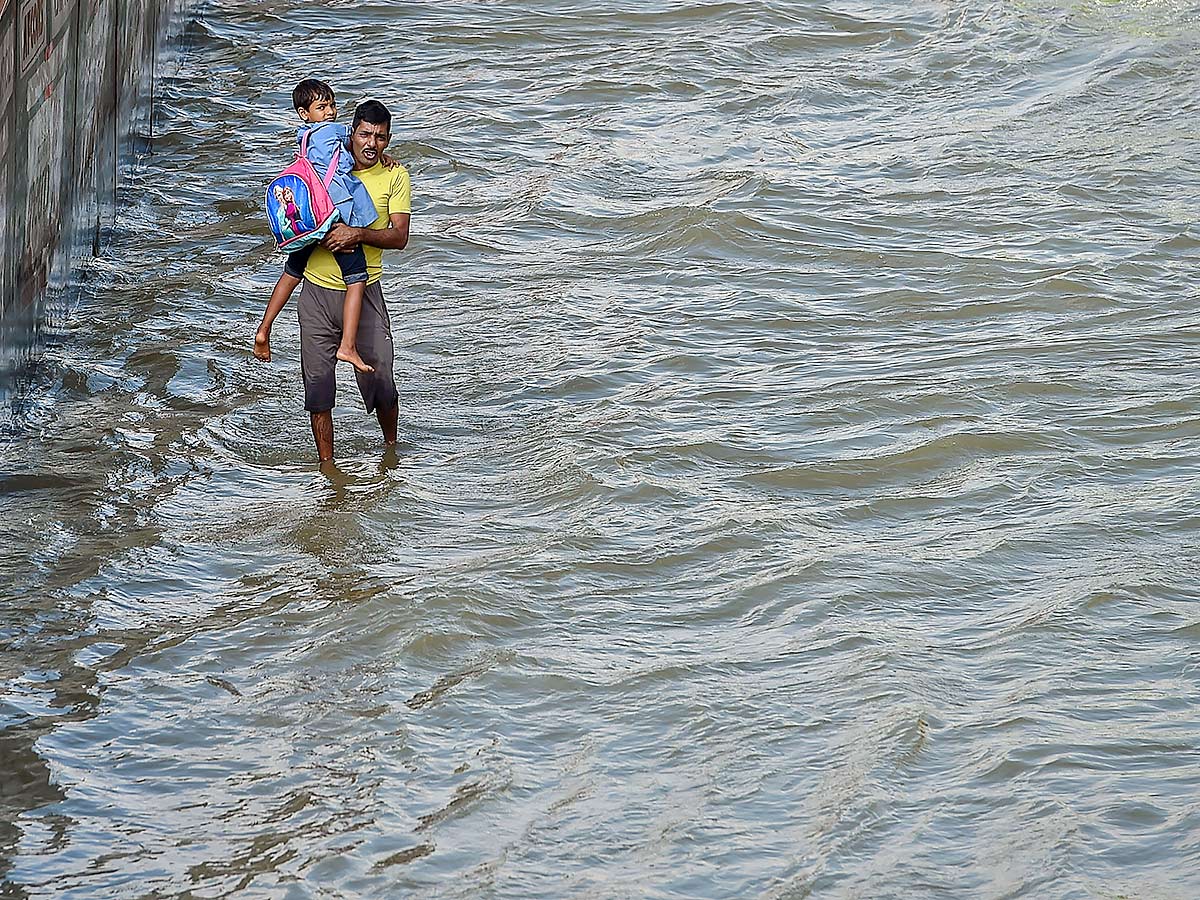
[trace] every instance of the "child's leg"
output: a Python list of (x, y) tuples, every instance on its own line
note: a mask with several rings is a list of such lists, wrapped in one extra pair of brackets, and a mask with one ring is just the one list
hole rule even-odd
[(302, 279), (304, 270), (315, 244), (290, 254), (287, 259), (284, 271), (273, 290), (262, 319), (256, 333), (254, 341), (254, 356), (264, 361), (270, 361), (271, 357), (269, 342), (270, 333), (273, 323), (288, 301), (293, 291)]
[(374, 371), (373, 367), (363, 360), (357, 350), (355, 340), (360, 317), (365, 287), (365, 281), (347, 285), (343, 308), (343, 330), (341, 343), (335, 355), (339, 360), (350, 362), (358, 371), (366, 373)]
[(374, 368), (362, 359), (356, 348), (356, 338), (366, 281), (368, 277), (365, 258), (361, 244), (352, 251), (334, 254), (347, 285), (343, 308), (343, 322), (342, 339), (336, 355), (339, 360), (350, 362), (359, 372), (371, 372)]

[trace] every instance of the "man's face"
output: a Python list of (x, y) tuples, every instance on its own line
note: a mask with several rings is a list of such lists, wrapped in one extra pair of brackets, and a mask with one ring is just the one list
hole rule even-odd
[(372, 167), (380, 161), (381, 155), (387, 146), (390, 138), (387, 126), (361, 121), (351, 134), (350, 141), (351, 151), (355, 161), (354, 169), (364, 169)]

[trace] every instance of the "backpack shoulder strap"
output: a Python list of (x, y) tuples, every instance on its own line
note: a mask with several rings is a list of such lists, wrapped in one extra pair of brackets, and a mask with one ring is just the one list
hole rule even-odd
[(340, 156), (341, 148), (339, 147), (334, 149), (333, 153), (326, 171), (325, 176), (322, 181), (327, 191), (333, 178), (337, 173), (337, 167)]

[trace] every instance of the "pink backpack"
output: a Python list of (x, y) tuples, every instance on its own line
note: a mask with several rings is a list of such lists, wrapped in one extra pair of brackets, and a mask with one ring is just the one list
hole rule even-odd
[(280, 251), (290, 253), (321, 240), (338, 219), (338, 213), (328, 193), (328, 187), (336, 173), (340, 149), (335, 149), (324, 179), (320, 178), (307, 156), (308, 135), (305, 131), (296, 160), (267, 185), (265, 208), (277, 246)]

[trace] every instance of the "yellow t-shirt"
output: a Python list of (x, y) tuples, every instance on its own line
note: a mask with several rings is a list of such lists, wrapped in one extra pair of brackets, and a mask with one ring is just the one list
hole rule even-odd
[[(369, 227), (373, 229), (384, 229), (388, 227), (391, 215), (397, 213), (410, 213), (411, 191), (409, 172), (402, 165), (388, 170), (380, 162), (369, 169), (351, 172), (363, 183), (371, 197), (379, 214), (377, 218)], [(319, 245), (311, 256), (305, 271), (305, 279), (320, 287), (341, 291), (346, 289), (340, 270), (332, 253)], [(368, 284), (378, 281), (382, 274), (382, 249), (362, 244), (367, 264)]]

